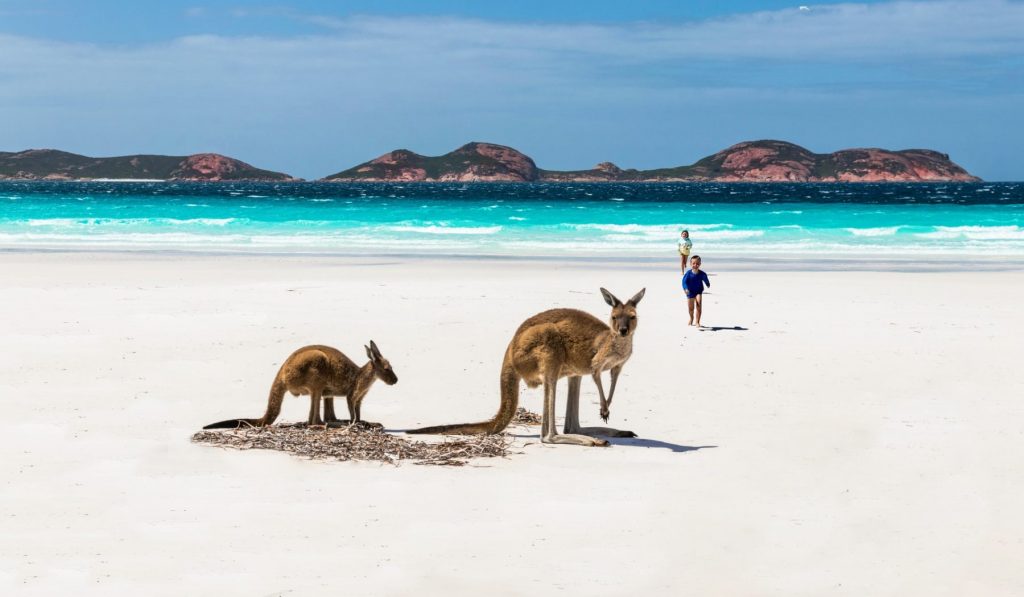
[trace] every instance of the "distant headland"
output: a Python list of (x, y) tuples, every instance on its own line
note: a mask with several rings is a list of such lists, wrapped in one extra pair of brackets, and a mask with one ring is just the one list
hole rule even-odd
[(73, 181), (78, 180), (156, 180), (179, 181), (296, 181), (301, 180), (282, 173), (259, 169), (239, 160), (218, 154), (206, 153), (185, 156), (135, 155), (101, 158), (94, 158), (52, 149), (34, 149), (14, 153), (0, 152), (0, 179)]
[[(560, 171), (539, 169), (532, 158), (511, 147), (475, 141), (442, 156), (424, 156), (405, 149), (394, 150), (379, 157), (320, 179), (325, 182), (903, 182), (980, 181), (942, 153), (927, 149), (889, 150), (874, 148), (847, 149), (820, 155), (792, 143), (772, 139), (739, 143), (688, 165), (648, 170), (624, 169), (605, 161), (588, 170)], [(0, 152), (0, 179), (41, 180), (112, 180), (139, 179), (185, 181), (297, 181), (302, 180), (283, 173), (259, 169), (239, 160), (213, 153), (178, 156), (140, 155), (103, 158), (93, 158), (55, 150), (40, 149), (12, 153)]]

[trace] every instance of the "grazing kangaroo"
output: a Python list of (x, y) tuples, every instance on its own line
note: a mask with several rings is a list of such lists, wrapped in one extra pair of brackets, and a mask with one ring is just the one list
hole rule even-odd
[[(501, 402), (497, 415), (487, 422), (438, 426), (412, 430), (407, 433), (458, 434), (483, 434), (500, 432), (509, 424), (517, 408), (520, 379), (531, 388), (544, 384), (544, 409), (542, 415), (541, 441), (545, 443), (606, 446), (608, 441), (591, 436), (622, 437), (635, 437), (635, 433), (604, 427), (579, 427), (579, 395), (582, 376), (587, 375), (594, 380), (600, 395), (600, 415), (606, 423), (618, 378), (624, 364), (631, 357), (633, 337), (637, 324), (636, 306), (646, 293), (644, 288), (624, 304), (606, 289), (601, 288), (601, 293), (612, 308), (609, 324), (589, 314), (575, 309), (553, 309), (535, 315), (521, 324), (506, 349), (500, 377)], [(558, 435), (555, 420), (555, 397), (557, 380), (567, 376), (569, 387), (563, 434)], [(606, 370), (611, 371), (611, 387), (606, 400), (600, 374)]]
[[(373, 383), (379, 379), (392, 386), (397, 382), (397, 378), (389, 363), (381, 354), (376, 344), (372, 340), (366, 350), (369, 362), (360, 368), (337, 349), (320, 345), (307, 346), (294, 351), (281, 366), (272, 385), (265, 414), (260, 419), (232, 419), (207, 425), (203, 429), (235, 428), (243, 424), (266, 426), (272, 424), (279, 415), (286, 390), (296, 396), (309, 394), (311, 400), (308, 425), (322, 425), (328, 423), (364, 422), (361, 417), (361, 404)], [(333, 402), (334, 397), (346, 397), (350, 418), (346, 421), (339, 421), (335, 415)], [(322, 398), (324, 403), (324, 418), (320, 418), (320, 404)]]

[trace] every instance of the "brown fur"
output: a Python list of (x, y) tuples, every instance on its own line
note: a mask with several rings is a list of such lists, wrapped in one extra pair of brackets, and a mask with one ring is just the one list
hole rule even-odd
[[(203, 429), (232, 428), (244, 424), (263, 426), (272, 424), (278, 417), (286, 391), (294, 395), (309, 395), (311, 400), (308, 425), (321, 425), (325, 423), (361, 422), (361, 404), (373, 383), (379, 378), (390, 386), (397, 382), (397, 377), (387, 361), (372, 340), (366, 350), (369, 361), (360, 367), (338, 350), (329, 346), (317, 345), (303, 347), (292, 353), (281, 366), (272, 384), (265, 413), (260, 419), (233, 419), (207, 425)], [(335, 397), (346, 397), (350, 417), (348, 421), (339, 421), (335, 415), (333, 401)], [(322, 398), (324, 405), (324, 418), (320, 417), (320, 404)]]
[[(549, 441), (554, 435), (554, 386), (561, 377), (570, 377), (570, 400), (566, 423), (566, 433), (578, 432), (578, 401), (579, 379), (584, 375), (592, 377), (598, 385), (601, 395), (601, 416), (606, 420), (619, 371), (632, 354), (632, 342), (637, 323), (636, 305), (644, 295), (643, 290), (624, 304), (605, 290), (601, 289), (612, 310), (608, 324), (585, 312), (573, 309), (552, 309), (530, 317), (518, 327), (505, 352), (500, 378), (501, 401), (498, 413), (486, 422), (438, 426), (412, 430), (408, 433), (476, 434), (500, 432), (509, 424), (517, 407), (520, 379), (531, 389), (545, 384), (545, 411), (542, 415), (542, 441)], [(612, 389), (606, 401), (600, 382), (600, 373), (607, 370), (612, 370)], [(631, 436), (635, 434), (607, 429), (608, 435)], [(577, 423), (570, 426), (569, 410)]]

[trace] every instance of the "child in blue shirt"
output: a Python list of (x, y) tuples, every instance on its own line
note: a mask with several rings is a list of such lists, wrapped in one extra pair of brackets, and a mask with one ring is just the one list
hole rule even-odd
[(700, 269), (701, 259), (697, 254), (690, 257), (690, 264), (691, 268), (683, 275), (682, 282), (682, 286), (688, 299), (689, 325), (694, 325), (694, 313), (696, 310), (696, 326), (701, 327), (700, 323), (702, 311), (702, 295), (705, 284), (709, 289), (711, 285), (706, 273)]

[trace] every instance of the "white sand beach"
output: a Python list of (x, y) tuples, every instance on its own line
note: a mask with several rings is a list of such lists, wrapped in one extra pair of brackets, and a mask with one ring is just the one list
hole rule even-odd
[[(1024, 272), (777, 271), (704, 264), (712, 279), (702, 331), (685, 326), (677, 261), (643, 265), (485, 260), (26, 253), (0, 253), (2, 354), (0, 593), (7, 595), (95, 594), (100, 595), (1021, 595), (1024, 589), (1024, 375), (1021, 370)], [(623, 369), (609, 423), (640, 435), (604, 449), (540, 445), (536, 428), (518, 427), (517, 454), (460, 468), (303, 460), (283, 453), (227, 450), (192, 444), (188, 438), (208, 422), (261, 415), (276, 368), (292, 350), (312, 342), (334, 345), (362, 364), (364, 343), (375, 340), (400, 377), (397, 386), (374, 386), (362, 414), (393, 429), (487, 419), (498, 407), (498, 372), (504, 348), (521, 320), (543, 309), (565, 305), (606, 317), (600, 285), (625, 298), (646, 286), (632, 360)], [(596, 390), (583, 382), (582, 423), (599, 424)], [(309, 399), (288, 397), (280, 421), (304, 420)], [(520, 405), (540, 411), (541, 390), (523, 390)]]

